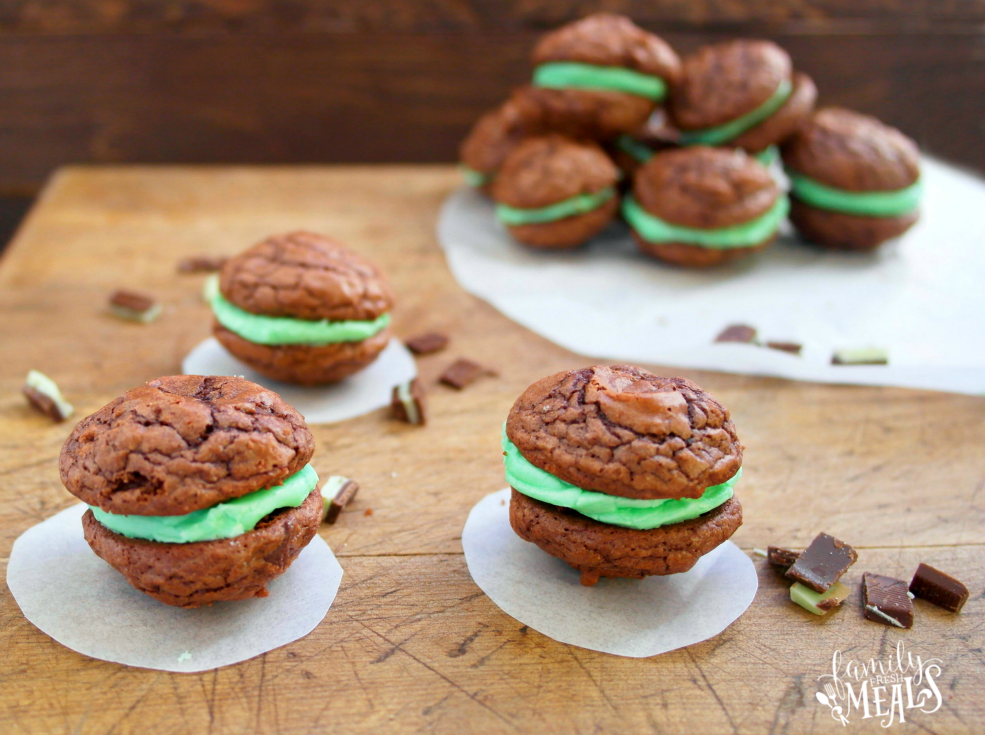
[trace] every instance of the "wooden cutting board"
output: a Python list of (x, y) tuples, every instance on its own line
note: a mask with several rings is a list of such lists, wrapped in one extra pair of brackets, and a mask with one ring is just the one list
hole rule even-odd
[[(346, 570), (342, 588), (324, 623), (304, 639), (237, 666), (191, 675), (132, 669), (83, 657), (48, 638), (24, 619), (5, 585), (0, 593), (0, 732), (142, 733), (503, 732), (775, 732), (882, 731), (879, 718), (853, 716), (846, 731), (814, 697), (836, 651), (856, 660), (885, 659), (901, 640), (913, 655), (941, 658), (943, 706), (932, 714), (907, 711), (907, 731), (972, 732), (985, 720), (985, 669), (982, 655), (985, 569), (985, 399), (931, 392), (819, 385), (661, 368), (694, 379), (729, 405), (746, 449), (745, 474), (738, 490), (746, 521), (733, 540), (746, 550), (771, 544), (803, 546), (822, 529), (857, 546), (861, 558), (843, 580), (857, 588), (863, 570), (908, 578), (920, 560), (954, 573), (971, 588), (971, 600), (957, 616), (918, 601), (914, 629), (901, 632), (863, 619), (857, 594), (827, 618), (817, 619), (789, 602), (787, 585), (758, 559), (761, 590), (744, 617), (713, 640), (650, 659), (617, 658), (557, 643), (505, 615), (471, 582), (459, 540), (466, 513), (479, 498), (504, 486), (498, 442), (501, 424), (515, 397), (535, 378), (592, 363), (519, 327), (457, 286), (433, 235), (438, 208), (459, 181), (451, 167), (248, 168), (65, 168), (54, 177), (0, 264), (0, 553), (4, 567), (14, 539), (27, 528), (74, 502), (58, 480), (57, 454), (73, 423), (57, 425), (28, 409), (18, 391), (29, 368), (55, 378), (81, 418), (140, 382), (180, 371), (181, 358), (209, 333), (210, 318), (199, 296), (203, 277), (177, 274), (177, 260), (192, 254), (233, 254), (271, 233), (303, 228), (331, 234), (378, 262), (391, 277), (400, 302), (394, 313), (396, 334), (406, 337), (430, 328), (449, 332), (453, 341), (445, 352), (418, 360), (430, 399), (431, 422), (423, 430), (394, 422), (384, 410), (339, 425), (314, 427), (318, 449), (313, 463), (320, 474), (347, 474), (363, 488), (336, 526), (321, 530)], [(104, 313), (107, 294), (120, 286), (150, 291), (165, 303), (164, 316), (147, 327), (119, 321)], [(471, 357), (500, 371), (460, 392), (435, 384), (439, 372), (456, 356)]]

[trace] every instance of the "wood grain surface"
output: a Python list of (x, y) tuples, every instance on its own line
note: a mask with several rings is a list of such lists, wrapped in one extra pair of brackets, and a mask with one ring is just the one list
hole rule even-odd
[[(308, 637), (248, 662), (203, 674), (182, 675), (133, 669), (86, 658), (58, 645), (24, 619), (5, 585), (0, 589), (0, 733), (116, 733), (531, 732), (805, 733), (810, 732), (977, 732), (985, 718), (983, 639), (985, 548), (981, 531), (985, 517), (985, 399), (900, 389), (828, 386), (660, 368), (695, 379), (730, 407), (747, 453), (739, 491), (746, 522), (733, 539), (745, 550), (770, 544), (803, 545), (823, 529), (857, 546), (861, 557), (845, 579), (857, 588), (863, 570), (907, 578), (920, 560), (952, 572), (968, 584), (972, 598), (958, 616), (918, 601), (914, 629), (901, 632), (863, 619), (857, 593), (839, 610), (821, 620), (790, 604), (786, 584), (760, 562), (760, 592), (748, 612), (720, 636), (687, 649), (640, 661), (613, 657), (554, 642), (504, 614), (470, 581), (459, 539), (467, 512), (481, 497), (504, 486), (497, 436), (514, 397), (543, 374), (593, 363), (548, 343), (462, 291), (450, 276), (433, 233), (438, 207), (458, 181), (450, 167), (70, 168), (56, 175), (0, 263), (0, 551), (3, 569), (13, 541), (26, 528), (74, 502), (58, 481), (56, 458), (73, 422), (57, 425), (28, 409), (18, 391), (29, 368), (53, 376), (82, 418), (135, 384), (179, 370), (181, 358), (209, 332), (209, 314), (199, 298), (202, 277), (176, 274), (176, 262), (187, 254), (233, 254), (268, 234), (302, 227), (332, 234), (377, 261), (391, 277), (400, 301), (393, 315), (397, 334), (406, 337), (431, 328), (450, 333), (449, 349), (418, 361), (429, 395), (432, 421), (423, 430), (394, 422), (385, 410), (338, 425), (315, 427), (317, 471), (354, 476), (363, 489), (335, 526), (321, 530), (346, 570), (341, 591), (323, 623)], [(841, 727), (813, 697), (836, 649), (855, 659), (885, 658), (900, 641), (915, 654), (942, 658), (943, 708), (883, 731), (876, 717)], [(120, 285), (152, 292), (166, 304), (163, 317), (147, 327), (119, 321), (104, 313), (106, 295)], [(438, 373), (458, 355), (478, 360), (500, 371), (460, 392), (435, 384)]]
[(616, 0), (601, 3), (582, 0), (345, 0), (331, 3), (315, 0), (10, 0), (0, 3), (0, 193), (35, 191), (54, 168), (65, 163), (189, 163), (450, 162), (473, 120), (529, 78), (528, 56), (543, 31), (598, 9), (627, 13), (686, 53), (703, 44), (736, 36), (772, 38), (789, 49), (796, 65), (817, 79), (822, 103), (848, 105), (898, 126), (931, 152), (985, 172), (985, 146), (980, 145), (985, 109), (985, 4), (979, 0)]

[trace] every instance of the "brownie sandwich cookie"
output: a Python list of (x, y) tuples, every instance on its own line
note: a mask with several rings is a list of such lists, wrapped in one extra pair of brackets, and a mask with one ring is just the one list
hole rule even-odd
[(233, 356), (265, 376), (280, 381), (305, 385), (318, 385), (341, 380), (372, 363), (389, 342), (393, 296), (383, 275), (374, 265), (326, 236), (303, 231), (273, 236), (226, 262), (220, 273), (218, 292), (212, 295), (211, 302), (214, 318), (213, 335)]
[(95, 553), (122, 574), (132, 586), (165, 604), (189, 608), (219, 602), (267, 596), (266, 584), (285, 571), (314, 536), (320, 522), (322, 506), (317, 474), (309, 464), (314, 450), (314, 440), (301, 415), (274, 393), (244, 379), (228, 377), (176, 376), (160, 378), (131, 390), (80, 422), (63, 445), (59, 460), (60, 478), (67, 489), (90, 507), (82, 519), (85, 538)]
[(496, 216), (515, 239), (530, 246), (542, 248), (567, 248), (579, 245), (605, 228), (618, 212), (619, 199), (616, 187), (620, 171), (599, 146), (593, 143), (575, 141), (556, 135), (526, 139), (509, 154), (492, 186)]
[(489, 195), (491, 183), (506, 157), (522, 140), (535, 132), (538, 127), (536, 121), (524, 118), (518, 106), (513, 101), (507, 101), (499, 107), (485, 114), (475, 123), (470, 132), (461, 145), (459, 153), (461, 173), (467, 184)]
[(543, 37), (533, 51), (534, 72), (532, 84), (516, 90), (513, 98), (525, 115), (542, 121), (547, 128), (577, 137), (609, 138), (636, 130), (643, 125), (656, 106), (666, 98), (669, 89), (677, 80), (680, 70), (680, 59), (668, 44), (658, 37), (640, 28), (624, 16), (599, 13), (561, 27)]
[(623, 201), (623, 213), (641, 250), (662, 260), (683, 266), (700, 267), (712, 266), (744, 256), (764, 248), (775, 239), (780, 225), (789, 210), (789, 203), (766, 168), (741, 150), (696, 146), (659, 153), (638, 170), (634, 178), (633, 193)]
[(552, 375), (533, 384), (519, 397), (508, 415), (503, 438), (506, 477), (511, 486), (510, 521), (515, 533), (580, 571), (582, 584), (591, 586), (602, 576), (638, 578), (686, 572), (703, 556), (728, 539), (741, 524), (743, 512), (732, 490), (741, 473), (742, 449), (727, 409), (702, 389), (683, 378), (663, 378), (632, 366), (594, 367)]
[(921, 191), (919, 152), (915, 143), (902, 133), (872, 117), (841, 108), (827, 108), (817, 112), (783, 147), (783, 160), (791, 185), (791, 222), (808, 241), (838, 249), (868, 250), (907, 231), (918, 220)]
[(776, 153), (768, 148), (783, 141), (810, 115), (817, 97), (816, 87), (808, 76), (793, 71), (790, 57), (782, 48), (769, 41), (735, 40), (704, 47), (683, 60), (680, 81), (672, 90), (669, 106), (672, 121), (681, 131), (681, 144), (736, 147), (764, 157), (762, 162), (769, 163)]
[(631, 183), (632, 177), (639, 168), (659, 152), (678, 147), (680, 134), (669, 122), (668, 116), (663, 108), (658, 108), (641, 128), (632, 133), (621, 135), (605, 147), (617, 166), (624, 173), (624, 181), (627, 186)]

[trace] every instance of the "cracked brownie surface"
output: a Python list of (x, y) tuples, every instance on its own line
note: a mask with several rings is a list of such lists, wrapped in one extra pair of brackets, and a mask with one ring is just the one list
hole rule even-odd
[(260, 489), (275, 486), (302, 469), (314, 454), (314, 439), (302, 416), (273, 392), (239, 377), (169, 376), (131, 390), (77, 424), (62, 449), (59, 460), (61, 478), (67, 490), (84, 502), (115, 514), (167, 516), (186, 514)]
[(913, 184), (919, 177), (919, 150), (914, 141), (896, 129), (884, 124), (875, 118), (842, 108), (831, 107), (820, 110), (782, 146), (783, 163), (792, 170), (835, 188), (857, 192), (898, 190)]
[(165, 604), (190, 608), (221, 601), (230, 601), (267, 596), (266, 584), (286, 570), (315, 535), (321, 518), (322, 502), (320, 493), (316, 488), (299, 507), (278, 510), (261, 520), (253, 530), (233, 538), (183, 544), (162, 543), (124, 537), (102, 526), (90, 511), (85, 512), (82, 522), (85, 538), (95, 553), (122, 574), (132, 586)]
[(671, 223), (693, 228), (712, 229), (745, 223), (767, 212), (777, 201), (781, 193), (769, 171), (756, 160), (736, 149), (696, 146), (658, 153), (638, 170), (634, 179), (634, 195), (643, 208), (657, 217)]
[(742, 461), (742, 449), (727, 409), (712, 396), (684, 378), (662, 378), (639, 368), (621, 365), (612, 367), (598, 366), (555, 374), (533, 384), (517, 400), (507, 418), (506, 433), (526, 460), (553, 475), (580, 488), (631, 498), (648, 499), (700, 497), (707, 487), (725, 482), (738, 472)]
[(512, 151), (506, 159), (493, 185), (493, 196), (496, 201), (518, 208), (541, 208), (583, 194), (596, 193), (609, 186), (614, 186), (618, 179), (618, 171), (612, 161), (597, 144), (585, 142), (577, 142), (557, 135), (526, 139)]
[(511, 493), (510, 510), (510, 524), (517, 535), (582, 572), (582, 584), (591, 585), (600, 577), (642, 578), (646, 576), (682, 573), (691, 569), (698, 559), (731, 537), (743, 521), (740, 502), (733, 497), (717, 508), (694, 519), (649, 530), (637, 530), (601, 523), (570, 510), (547, 504), (523, 495), (514, 489)]
[(680, 73), (680, 59), (670, 46), (659, 37), (642, 29), (626, 17), (614, 14), (598, 13), (566, 25), (544, 36), (535, 47), (532, 60), (535, 65), (551, 62), (571, 61), (601, 66), (617, 66), (660, 77), (669, 84), (675, 83)]
[(375, 265), (328, 237), (313, 233), (300, 231), (271, 237), (226, 262), (220, 273), (220, 288), (222, 295), (232, 303), (248, 312), (270, 316), (284, 316), (309, 320), (373, 320), (393, 307), (393, 296), (383, 275)]

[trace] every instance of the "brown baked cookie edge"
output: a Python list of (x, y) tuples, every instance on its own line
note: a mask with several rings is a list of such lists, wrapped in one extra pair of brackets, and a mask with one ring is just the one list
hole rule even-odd
[(616, 195), (592, 211), (550, 222), (535, 224), (508, 226), (508, 231), (514, 239), (530, 247), (548, 249), (561, 249), (577, 247), (603, 230), (615, 219), (619, 209), (619, 197)]
[(364, 341), (336, 343), (318, 346), (302, 345), (262, 345), (250, 342), (214, 321), (213, 333), (217, 340), (235, 357), (266, 377), (282, 382), (307, 386), (327, 384), (337, 382), (363, 369), (373, 362), (386, 347), (392, 335), (391, 327), (387, 327)]
[(91, 510), (84, 514), (82, 524), (86, 540), (96, 554), (124, 576), (133, 587), (167, 605), (192, 608), (223, 601), (232, 601), (267, 596), (266, 584), (284, 573), (314, 536), (320, 523), (322, 502), (319, 490), (315, 488), (299, 507), (280, 510), (263, 519), (254, 530), (233, 538), (185, 544), (170, 544), (130, 538), (114, 533), (98, 522)]
[(543, 503), (511, 489), (510, 524), (516, 534), (582, 573), (582, 584), (592, 585), (600, 577), (621, 577), (642, 579), (647, 576), (659, 576), (687, 572), (703, 556), (730, 538), (742, 523), (741, 503), (733, 497), (717, 508), (692, 520), (648, 530), (631, 529), (598, 522), (571, 510)]
[(766, 249), (777, 237), (778, 233), (764, 241), (748, 247), (721, 249), (706, 248), (686, 243), (673, 242), (663, 243), (651, 243), (643, 238), (631, 227), (631, 232), (639, 250), (647, 255), (677, 266), (692, 268), (704, 268), (713, 267), (744, 258)]
[(801, 237), (809, 242), (829, 249), (863, 251), (873, 250), (886, 241), (901, 236), (919, 220), (919, 210), (896, 217), (878, 217), (857, 215), (814, 207), (791, 197), (790, 221)]

